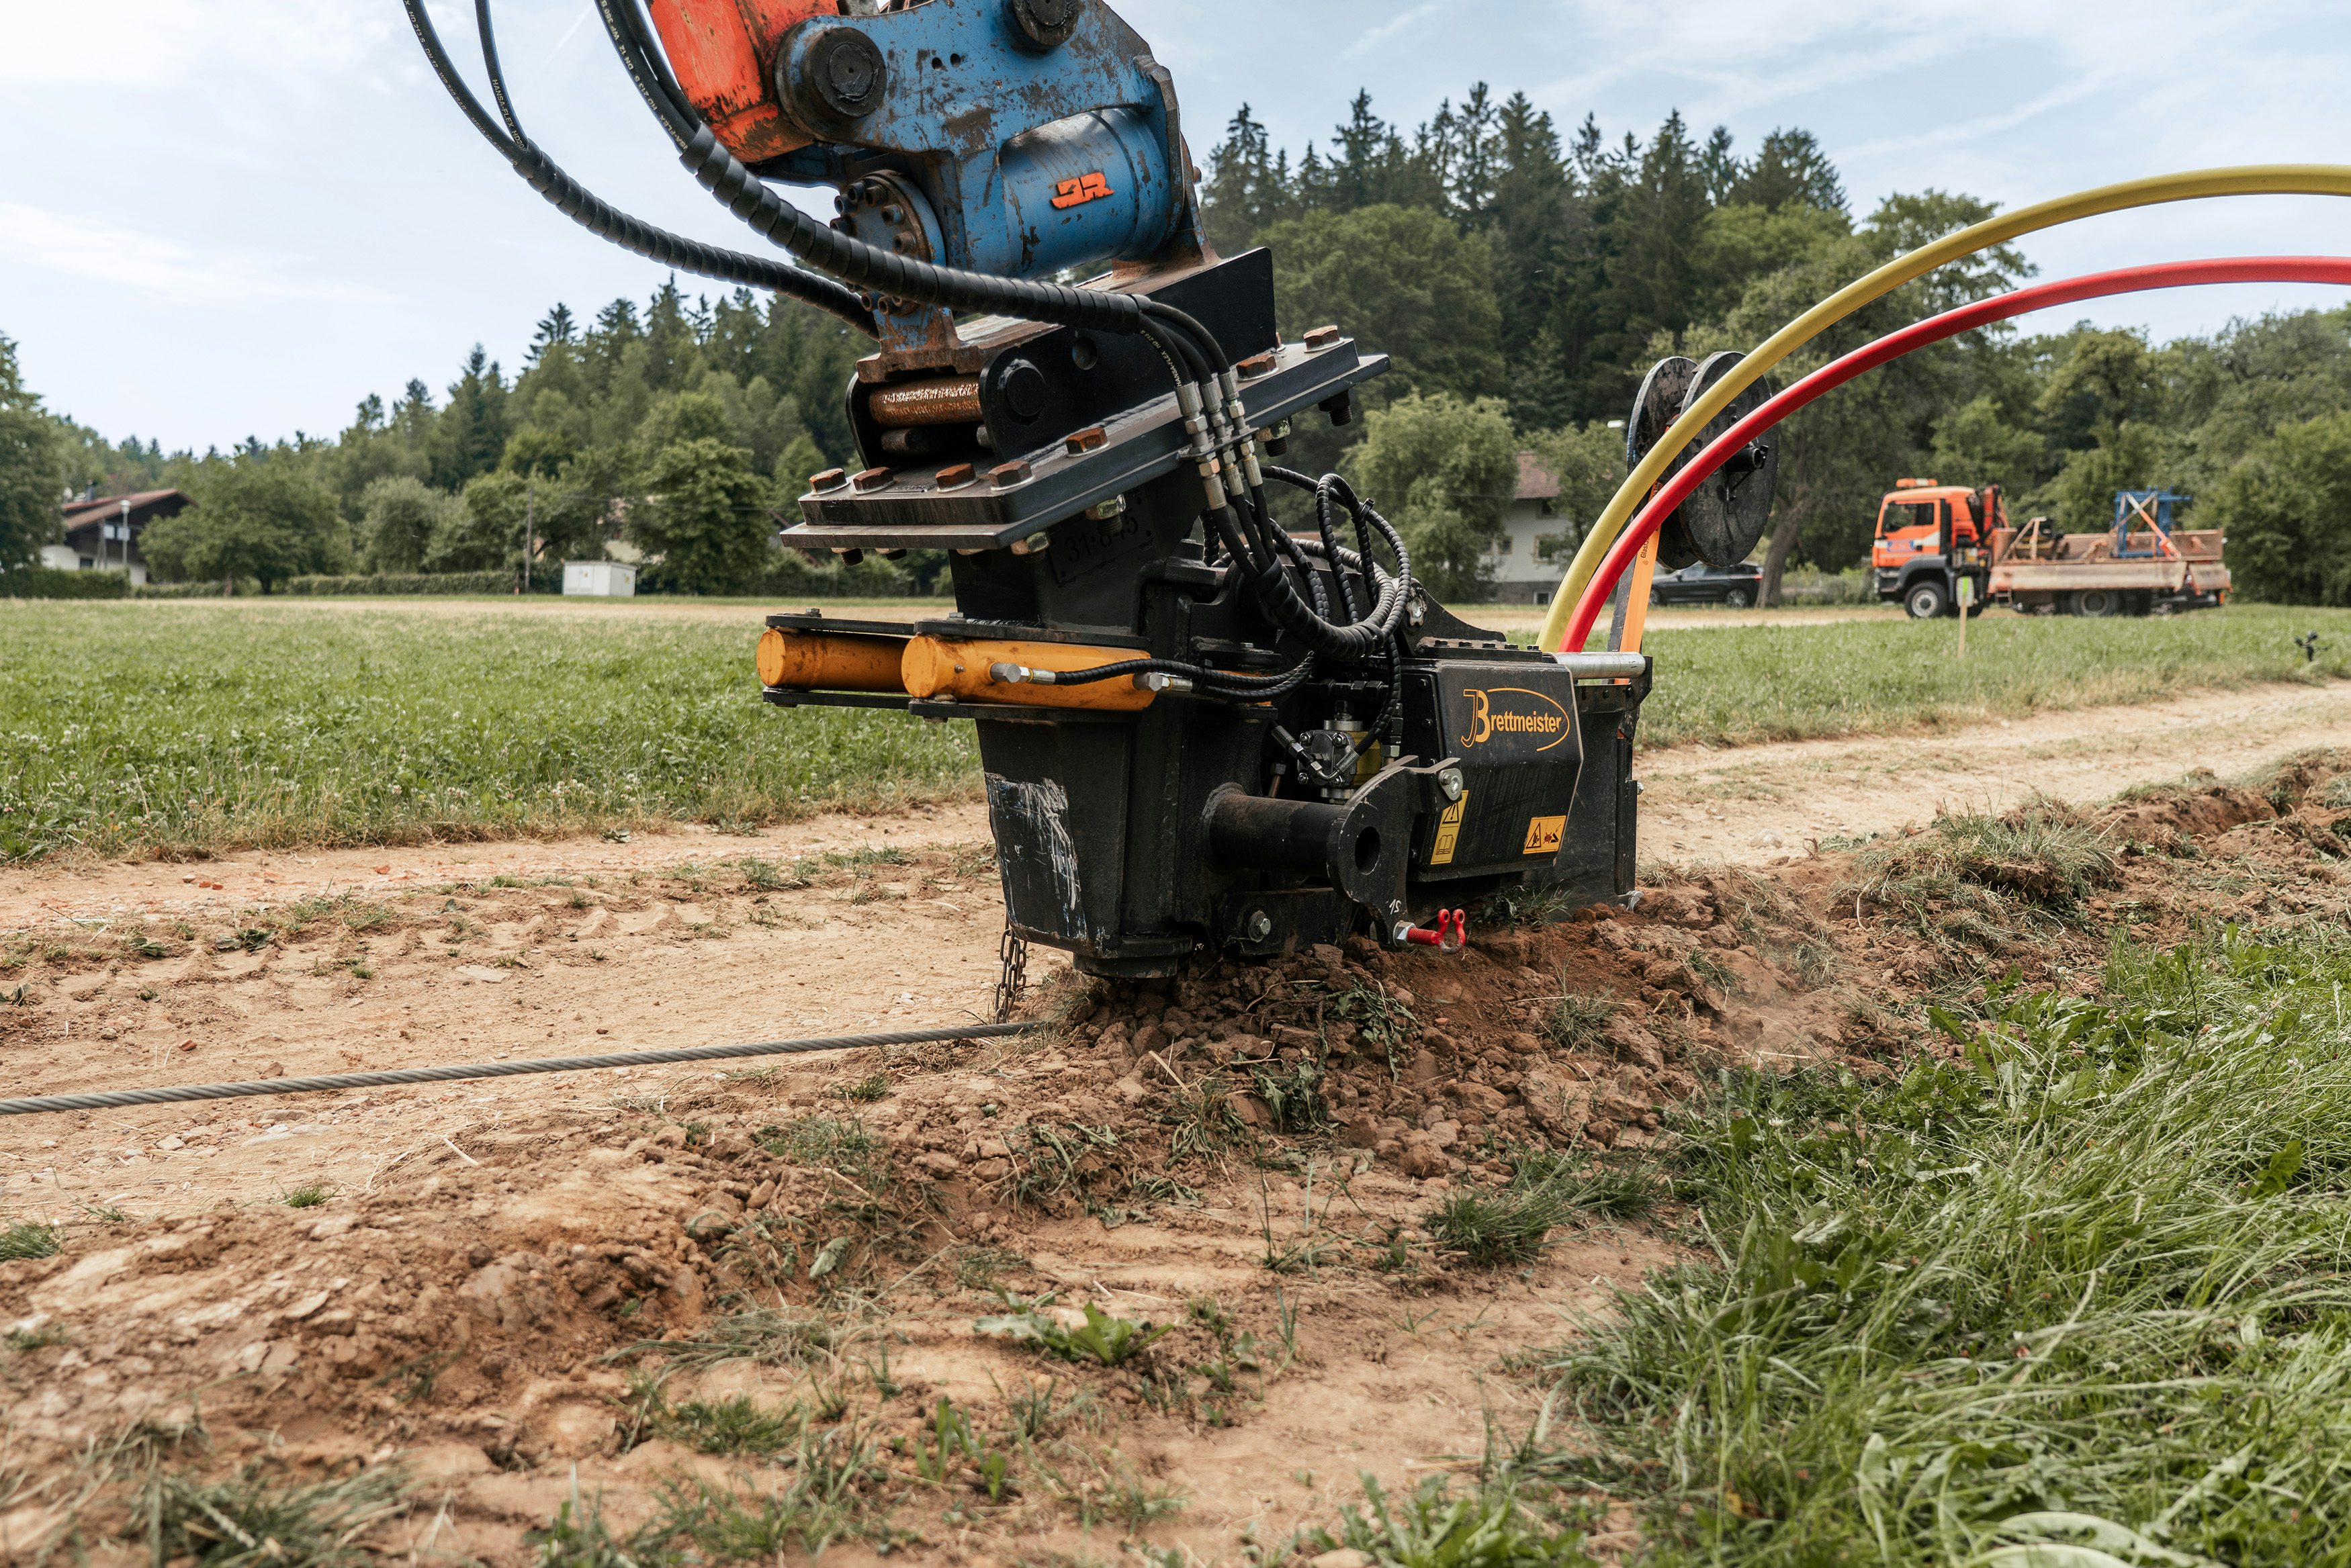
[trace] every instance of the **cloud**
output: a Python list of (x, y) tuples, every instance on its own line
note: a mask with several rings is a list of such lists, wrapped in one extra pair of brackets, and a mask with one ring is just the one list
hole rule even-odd
[(258, 74), (282, 80), (307, 80), (350, 68), (392, 33), (398, 7), (346, 0), (325, 4), (306, 0), (114, 0), (109, 4), (28, 4), (10, 7), (7, 47), (0, 50), (0, 82), (31, 86), (150, 89), (231, 74)]
[(100, 220), (51, 212), (17, 202), (0, 202), (0, 254), (78, 279), (136, 290), (163, 303), (187, 308), (242, 310), (287, 303), (387, 304), (395, 298), (384, 291), (341, 282), (306, 279), (287, 275), (287, 267), (296, 258), (274, 258), (249, 253), (199, 251), (173, 239)]
[(1364, 57), (1389, 40), (1444, 8), (1437, 0), (1430, 0), (1361, 34), (1340, 55), (1339, 58), (1351, 59)]

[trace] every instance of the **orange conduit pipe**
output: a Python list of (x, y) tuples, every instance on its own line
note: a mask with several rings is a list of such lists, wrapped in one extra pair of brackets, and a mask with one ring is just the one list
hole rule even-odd
[(2020, 315), (2087, 299), (2156, 289), (2231, 283), (2285, 282), (2351, 285), (2351, 257), (2255, 257), (2172, 263), (2099, 273), (2014, 291), (1954, 309), (1888, 335), (1814, 371), (1769, 400), (1709, 444), (1659, 488), (1610, 547), (1576, 603), (1559, 651), (1579, 652), (1618, 580), (1668, 515), (1730, 457), (1797, 410), (1861, 375), (1931, 343)]

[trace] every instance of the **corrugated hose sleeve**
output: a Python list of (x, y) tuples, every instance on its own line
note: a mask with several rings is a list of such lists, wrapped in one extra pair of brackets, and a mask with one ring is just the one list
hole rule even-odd
[(1144, 308), (1134, 296), (1002, 278), (937, 266), (874, 247), (830, 228), (779, 197), (735, 157), (705, 125), (695, 129), (680, 158), (695, 180), (751, 228), (812, 267), (885, 297), (1124, 334), (1139, 332)]
[(855, 291), (833, 280), (785, 263), (733, 252), (680, 236), (632, 217), (593, 195), (528, 140), (517, 145), (511, 162), (519, 175), (559, 211), (601, 237), (647, 258), (698, 275), (768, 289), (822, 309), (870, 337), (877, 336), (872, 316)]

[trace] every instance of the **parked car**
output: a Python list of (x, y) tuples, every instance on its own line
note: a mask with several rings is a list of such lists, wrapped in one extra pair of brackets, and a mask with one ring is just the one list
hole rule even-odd
[(1677, 571), (1658, 574), (1653, 579), (1650, 599), (1652, 605), (1691, 604), (1719, 604), (1730, 608), (1746, 608), (1758, 602), (1761, 567), (1756, 563), (1741, 563), (1727, 567), (1717, 567), (1701, 561)]

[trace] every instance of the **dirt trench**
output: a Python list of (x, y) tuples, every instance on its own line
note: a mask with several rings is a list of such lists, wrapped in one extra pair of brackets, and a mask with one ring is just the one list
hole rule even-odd
[[(7, 1221), (54, 1229), (58, 1252), (0, 1263), (1, 1367), (14, 1490), (0, 1498), (0, 1552), (69, 1543), (104, 1561), (144, 1552), (94, 1455), (309, 1484), (398, 1467), (412, 1501), (379, 1532), (385, 1545), (517, 1563), (580, 1484), (622, 1534), (693, 1498), (751, 1498), (843, 1454), (833, 1553), (914, 1552), (959, 1564), (1082, 1560), (1124, 1539), (1277, 1558), (1358, 1499), (1364, 1474), (1406, 1492), (1536, 1420), (1544, 1389), (1524, 1360), (1683, 1250), (1655, 1158), (1673, 1107), (1719, 1065), (1836, 1059), (1873, 1072), (1922, 1044), (1908, 999), (1953, 981), (1958, 914), (1980, 961), (1982, 911), (1904, 911), (1850, 853), (1750, 867), (1656, 868), (1635, 910), (1515, 926), (1499, 910), (1460, 957), (1332, 949), (1149, 988), (1089, 987), (1041, 965), (1042, 1038), (716, 1070), (657, 1069), (37, 1119), (0, 1126)], [(985, 1010), (1001, 913), (973, 816), (951, 809), (893, 822), (820, 822), (747, 839), (690, 833), (620, 844), (511, 846), (9, 873), (0, 907), (20, 912), (0, 984), (0, 1093), (213, 1078), (943, 1022)], [(2014, 961), (2043, 981), (2089, 971), (2116, 925), (2160, 940), (2200, 917), (2287, 924), (2343, 918), (2346, 832), (2328, 763), (2263, 794), (2200, 782), (2101, 810), (2097, 829), (2123, 846), (2115, 875), (2061, 916), (2011, 910)], [(1538, 1252), (1495, 1267), (1437, 1219), (1454, 1200), (1506, 1191), (1535, 1166), (1646, 1192), (1649, 1213), (1573, 1218)], [(1086, 1309), (1172, 1332), (1115, 1368), (976, 1327), (991, 1316), (1069, 1334)], [(715, 1410), (803, 1413), (785, 1459), (710, 1449)], [(2235, 773), (2272, 741), (2143, 757), (2166, 781), (2199, 760)], [(1593, 1547), (1606, 1557), (1631, 1542), (1624, 1513), (1592, 1503)], [(941, 1400), (975, 1435), (941, 1455)]]

